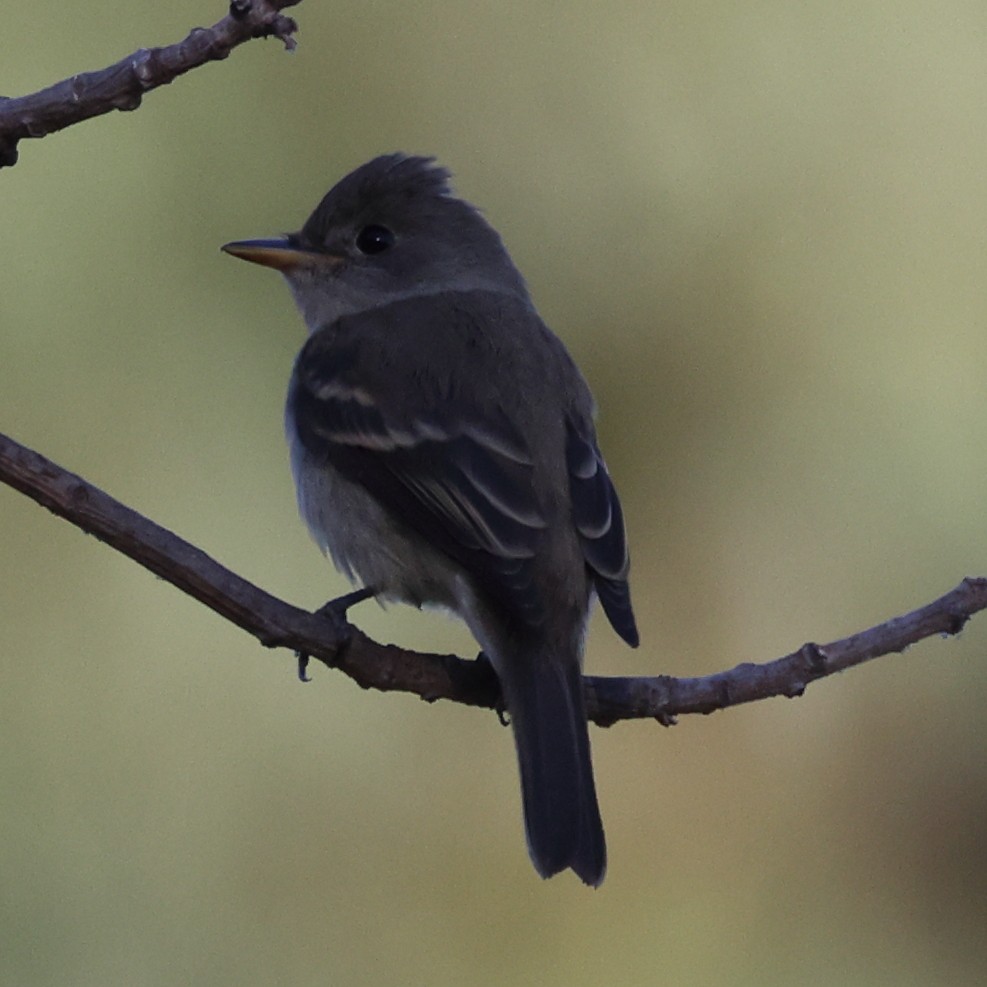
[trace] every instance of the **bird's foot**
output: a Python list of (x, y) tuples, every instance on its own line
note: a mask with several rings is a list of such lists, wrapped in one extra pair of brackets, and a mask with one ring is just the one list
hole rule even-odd
[[(315, 611), (315, 615), (329, 619), (338, 627), (345, 622), (346, 615), (349, 608), (373, 596), (374, 592), (371, 588), (365, 587), (353, 591), (335, 599), (329, 601)], [(300, 681), (307, 682), (311, 680), (307, 673), (310, 655), (301, 651), (296, 651), (298, 677)]]

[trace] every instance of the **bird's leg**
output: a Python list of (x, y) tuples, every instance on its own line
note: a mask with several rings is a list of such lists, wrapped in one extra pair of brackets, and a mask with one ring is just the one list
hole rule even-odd
[[(315, 611), (315, 615), (329, 618), (337, 627), (341, 621), (345, 622), (346, 615), (349, 608), (373, 596), (375, 591), (368, 587), (363, 587), (329, 601)], [(300, 681), (307, 682), (311, 680), (307, 673), (310, 655), (301, 651), (296, 651), (298, 677)]]
[(374, 596), (374, 589), (367, 587), (363, 587), (329, 601), (314, 612), (316, 615), (329, 617), (330, 619), (340, 617), (344, 619), (349, 608)]
[[(476, 661), (479, 666), (481, 674), (490, 676), (499, 683), (499, 678), (493, 665), (488, 656), (481, 650), (477, 656)], [(498, 704), (493, 708), (502, 726), (510, 726), (510, 720), (503, 697), (503, 694), (501, 690), (501, 698)]]

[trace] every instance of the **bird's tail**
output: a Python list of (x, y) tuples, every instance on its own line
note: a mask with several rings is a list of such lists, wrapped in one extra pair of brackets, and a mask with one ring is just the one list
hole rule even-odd
[(529, 854), (538, 873), (545, 878), (569, 867), (587, 884), (596, 887), (602, 883), (606, 867), (605, 839), (596, 796), (580, 670), (575, 659), (559, 661), (543, 653), (520, 654), (505, 662), (496, 662), (512, 724), (520, 768), (525, 825)]

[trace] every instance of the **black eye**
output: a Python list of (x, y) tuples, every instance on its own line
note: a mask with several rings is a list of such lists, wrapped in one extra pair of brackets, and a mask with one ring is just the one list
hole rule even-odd
[(372, 255), (382, 253), (391, 247), (395, 242), (395, 235), (391, 230), (381, 225), (371, 224), (361, 229), (356, 238), (356, 246), (363, 254)]

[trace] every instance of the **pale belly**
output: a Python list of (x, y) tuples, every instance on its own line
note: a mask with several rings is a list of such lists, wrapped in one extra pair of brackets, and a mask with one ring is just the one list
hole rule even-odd
[(471, 595), (466, 588), (464, 574), (460, 567), (392, 520), (389, 514), (362, 488), (320, 464), (316, 464), (297, 441), (291, 443), (291, 461), (300, 513), (316, 542), (329, 555), (337, 569), (354, 582), (371, 588), (379, 598), (417, 605), (430, 604), (448, 608), (465, 616), (464, 609), (473, 610)]

